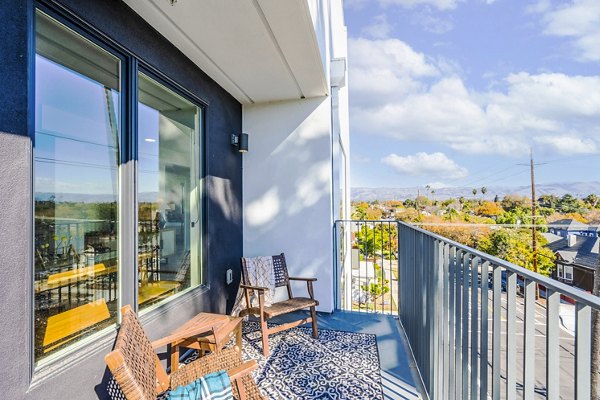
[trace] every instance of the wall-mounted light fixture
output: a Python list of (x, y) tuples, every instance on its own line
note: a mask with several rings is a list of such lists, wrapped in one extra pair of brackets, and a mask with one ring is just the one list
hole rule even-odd
[(234, 134), (231, 135), (231, 144), (236, 147), (237, 147), (239, 152), (243, 153), (248, 151), (248, 134), (246, 133), (242, 133), (238, 135)]

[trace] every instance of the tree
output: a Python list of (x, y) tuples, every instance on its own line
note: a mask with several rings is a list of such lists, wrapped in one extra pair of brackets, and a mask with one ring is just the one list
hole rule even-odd
[(502, 214), (503, 210), (502, 209), (497, 203), (488, 201), (484, 201), (479, 207), (477, 207), (475, 211), (476, 215), (490, 217), (498, 216), (498, 215)]
[[(482, 251), (533, 271), (533, 260), (534, 256), (532, 247), (530, 230), (524, 229), (514, 229), (508, 230), (504, 229), (492, 232), (489, 236), (482, 238), (479, 242), (478, 249)], [(548, 242), (540, 233), (536, 233), (536, 239), (539, 245), (536, 252), (536, 259), (539, 273), (548, 277), (555, 265), (555, 256), (553, 252), (544, 246)]]
[(403, 204), (405, 208), (417, 208), (416, 205), (417, 203), (413, 200), (408, 198), (404, 200)]
[(531, 199), (527, 197), (514, 194), (510, 194), (505, 196), (502, 200), (501, 205), (505, 210), (510, 211), (514, 210), (516, 208), (525, 208), (531, 206)]
[(558, 211), (565, 214), (568, 213), (582, 213), (585, 209), (584, 205), (582, 201), (569, 194), (565, 194), (559, 201), (558, 206)]
[(378, 264), (374, 264), (374, 266), (376, 277), (376, 283), (371, 283), (367, 285), (362, 285), (361, 289), (369, 294), (371, 300), (374, 304), (378, 297), (382, 296), (390, 291), (389, 284), (389, 280), (383, 278), (383, 272), (381, 268)]
[(595, 194), (591, 194), (586, 197), (582, 200), (591, 208), (599, 208), (600, 206), (600, 197)]
[(456, 219), (457, 219), (459, 214), (457, 210), (456, 209), (452, 207), (448, 207), (446, 210), (446, 218), (450, 220), (451, 222)]
[(551, 208), (552, 209), (557, 210), (560, 199), (557, 196), (549, 194), (544, 194), (538, 198), (538, 202), (541, 207)]
[(382, 246), (381, 236), (377, 237), (375, 229), (371, 228), (368, 226), (362, 226), (356, 234), (356, 238), (359, 249), (361, 254), (367, 259), (371, 257), (375, 258), (375, 255), (381, 250)]
[(480, 190), (483, 196), (485, 196), (486, 192), (487, 194), (487, 189), (484, 185)]
[(359, 202), (354, 205), (354, 211), (352, 214), (352, 218), (355, 220), (365, 220), (367, 217), (367, 211), (369, 207), (369, 205), (365, 202)]
[(472, 191), (474, 197), (475, 197), (478, 191), (478, 190), (474, 188)]

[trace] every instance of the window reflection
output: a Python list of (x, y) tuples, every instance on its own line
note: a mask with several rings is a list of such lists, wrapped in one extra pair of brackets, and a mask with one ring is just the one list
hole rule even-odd
[(146, 307), (189, 287), (198, 285), (201, 281), (199, 266), (200, 262), (199, 164), (199, 108), (141, 73), (139, 77), (138, 132), (138, 205), (139, 209), (138, 244), (138, 278), (139, 282), (138, 299), (141, 309)]
[(117, 230), (120, 97), (120, 60), (39, 11), (36, 14), (36, 39), (35, 148), (34, 152), (35, 186), (34, 290), (35, 296), (35, 361), (116, 321), (117, 305)]

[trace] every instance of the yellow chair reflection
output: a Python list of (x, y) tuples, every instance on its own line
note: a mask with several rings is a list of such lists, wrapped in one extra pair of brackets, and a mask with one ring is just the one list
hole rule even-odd
[(76, 335), (83, 330), (110, 318), (110, 313), (104, 299), (100, 299), (50, 317), (49, 316), (43, 343), (45, 353), (74, 338), (72, 335)]

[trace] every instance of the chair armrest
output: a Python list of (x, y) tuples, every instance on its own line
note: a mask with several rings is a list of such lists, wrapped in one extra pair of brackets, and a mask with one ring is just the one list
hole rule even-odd
[(238, 366), (230, 369), (227, 372), (229, 376), (232, 381), (240, 378), (247, 375), (257, 368), (259, 366), (255, 360), (251, 360), (246, 362), (245, 362)]
[(300, 281), (313, 282), (317, 281), (317, 278), (312, 278), (294, 277), (290, 277), (288, 278), (289, 280)]
[(254, 286), (242, 284), (240, 284), (240, 287), (244, 289), (256, 290), (261, 291), (268, 291), (269, 289), (265, 287)]

